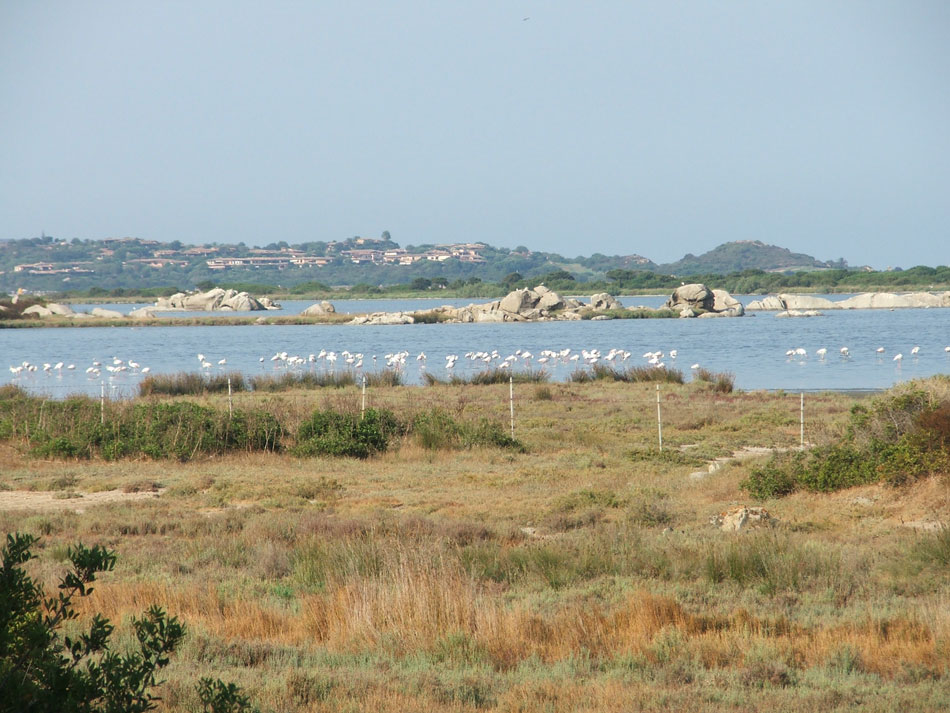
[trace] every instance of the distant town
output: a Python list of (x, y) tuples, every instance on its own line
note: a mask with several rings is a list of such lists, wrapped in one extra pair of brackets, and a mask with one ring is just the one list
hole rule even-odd
[[(452, 258), (464, 263), (478, 264), (487, 262), (481, 253), (488, 246), (483, 243), (462, 243), (442, 244), (417, 252), (392, 246), (392, 241), (359, 237), (347, 242), (327, 242), (322, 255), (309, 254), (306, 250), (289, 247), (274, 249), (251, 248), (242, 250), (239, 246), (221, 245), (172, 249), (157, 241), (138, 238), (104, 238), (94, 260), (59, 262), (44, 261), (15, 264), (12, 272), (34, 275), (80, 275), (93, 273), (96, 262), (115, 258), (117, 248), (126, 247), (146, 248), (150, 252), (149, 256), (128, 258), (121, 261), (122, 265), (141, 265), (160, 270), (170, 266), (187, 267), (197, 258), (203, 258), (208, 270), (223, 271), (236, 268), (284, 268), (308, 266), (322, 267), (341, 262), (347, 262), (358, 265), (387, 265), (410, 266), (420, 261), (443, 262)], [(55, 241), (46, 248), (53, 251), (57, 245), (69, 246), (69, 241)], [(348, 247), (352, 244), (360, 247)]]

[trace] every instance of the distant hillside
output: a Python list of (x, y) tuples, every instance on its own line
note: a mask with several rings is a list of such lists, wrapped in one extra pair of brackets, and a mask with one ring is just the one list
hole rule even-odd
[(379, 239), (356, 236), (338, 241), (314, 241), (291, 245), (283, 241), (260, 247), (223, 243), (189, 246), (177, 241), (167, 243), (134, 237), (63, 240), (44, 235), (38, 238), (0, 241), (0, 293), (21, 288), (33, 291), (141, 289), (160, 288), (189, 289), (206, 283), (278, 285), (287, 288), (306, 283), (343, 286), (369, 286), (432, 283), (456, 288), (488, 281), (511, 284), (563, 271), (579, 282), (609, 279), (627, 281), (638, 275), (652, 285), (664, 275), (721, 275), (748, 270), (777, 271), (823, 270), (847, 266), (843, 259), (833, 264), (756, 241), (726, 243), (699, 257), (688, 255), (677, 262), (662, 266), (639, 254), (565, 257), (556, 253), (495, 247), (483, 242), (399, 246), (386, 231)]
[(736, 241), (723, 244), (700, 256), (688, 254), (678, 261), (658, 266), (658, 272), (679, 275), (704, 274), (725, 274), (752, 269), (767, 271), (795, 271), (837, 268), (847, 264), (824, 262), (806, 254), (794, 253), (785, 248), (766, 244), (760, 241)]

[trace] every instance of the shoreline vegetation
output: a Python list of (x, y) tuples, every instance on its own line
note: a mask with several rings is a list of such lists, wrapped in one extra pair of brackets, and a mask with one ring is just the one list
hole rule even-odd
[(408, 710), (442, 713), (585, 711), (853, 710), (922, 713), (950, 708), (950, 455), (950, 376), (905, 383), (875, 396), (818, 393), (810, 396), (801, 444), (799, 394), (733, 391), (725, 374), (660, 385), (664, 445), (657, 446), (657, 385), (637, 381), (638, 372), (604, 372), (595, 380), (558, 383), (529, 379), (517, 385), (513, 439), (506, 381), (408, 386), (382, 379), (369, 391), (365, 414), (357, 383), (289, 384), (234, 392), (232, 400), (206, 377), (165, 379), (169, 391), (114, 402), (80, 397), (55, 402), (9, 387), (0, 388), (0, 528), (38, 536), (28, 572), (51, 592), (77, 541), (115, 551), (116, 567), (97, 576), (95, 591), (78, 602), (68, 635), (102, 615), (115, 624), (115, 642), (135, 642), (134, 615), (157, 605), (188, 628), (156, 691), (166, 713), (202, 710), (195, 684), (205, 678), (232, 680), (259, 710), (285, 713)]
[(56, 302), (150, 302), (183, 291), (180, 286), (203, 290), (219, 287), (278, 299), (305, 299), (322, 300), (396, 298), (495, 299), (513, 290), (542, 284), (563, 295), (607, 292), (616, 296), (665, 295), (683, 283), (712, 284), (733, 294), (764, 295), (781, 293), (804, 294), (838, 294), (868, 292), (950, 290), (950, 267), (917, 266), (904, 270), (875, 271), (871, 270), (828, 269), (786, 271), (758, 269), (690, 271), (675, 274), (663, 274), (644, 269), (608, 269), (598, 276), (564, 269), (519, 272), (514, 271), (493, 280), (472, 276), (454, 278), (430, 275), (406, 277), (404, 282), (349, 282), (333, 285), (328, 282), (299, 277), (296, 285), (271, 282), (262, 274), (252, 279), (228, 279), (224, 274), (201, 280), (132, 287), (106, 287), (99, 285), (70, 290), (49, 289), (37, 294)]
[[(873, 281), (867, 280), (821, 282), (818, 278), (826, 273), (801, 273), (803, 278), (771, 281), (734, 275), (698, 275), (663, 279), (650, 286), (636, 287), (625, 281), (577, 281), (558, 275), (543, 275), (536, 278), (505, 281), (498, 283), (469, 282), (464, 285), (443, 287), (431, 284), (420, 289), (404, 284), (372, 286), (368, 285), (335, 288), (308, 282), (292, 288), (281, 288), (275, 285), (223, 281), (198, 285), (200, 289), (219, 287), (268, 296), (275, 300), (356, 300), (393, 299), (498, 299), (511, 290), (543, 284), (563, 294), (584, 294), (604, 291), (616, 296), (666, 296), (683, 282), (696, 282), (715, 285), (735, 295), (763, 296), (781, 292), (795, 294), (854, 294), (864, 292), (950, 291), (950, 280), (932, 280), (926, 275), (916, 276), (909, 270), (899, 273), (856, 273), (863, 276), (869, 274), (900, 275), (901, 279)], [(94, 304), (154, 302), (158, 297), (166, 297), (181, 291), (176, 287), (137, 289), (132, 288), (102, 289), (45, 293), (44, 297), (56, 302)]]

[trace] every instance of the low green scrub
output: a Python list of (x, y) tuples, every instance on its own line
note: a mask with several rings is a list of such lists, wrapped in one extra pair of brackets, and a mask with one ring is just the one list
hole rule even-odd
[(798, 489), (797, 473), (801, 471), (804, 458), (804, 453), (797, 453), (791, 456), (786, 454), (773, 456), (763, 465), (752, 469), (749, 477), (742, 481), (740, 485), (751, 497), (761, 500), (776, 497), (786, 496)]
[(710, 548), (704, 564), (704, 572), (708, 581), (715, 584), (730, 582), (742, 587), (757, 587), (762, 593), (771, 595), (783, 591), (799, 591), (806, 588), (826, 586), (830, 591), (849, 588), (848, 574), (843, 567), (838, 554), (813, 543), (798, 544), (786, 536), (767, 532), (759, 532), (721, 542)]
[(784, 496), (801, 489), (816, 492), (830, 492), (854, 486), (884, 481), (892, 485), (901, 485), (927, 475), (950, 470), (950, 397), (947, 393), (947, 377), (935, 377), (909, 386), (897, 387), (867, 406), (857, 405), (852, 408), (847, 432), (840, 441), (793, 454), (777, 454), (762, 466), (753, 469), (740, 486), (752, 496), (760, 499)]
[(429, 311), (411, 312), (414, 323), (419, 324), (435, 324), (442, 323), (448, 320), (448, 316), (441, 312)]
[(109, 460), (128, 458), (173, 458), (181, 461), (239, 451), (280, 451), (283, 430), (276, 418), (268, 412), (235, 410), (233, 414), (190, 402), (165, 403), (145, 402), (110, 402), (103, 408), (98, 401), (84, 397), (75, 397), (60, 401), (50, 401), (30, 396), (19, 390), (6, 389), (0, 397), (0, 439), (19, 441), (25, 444), (31, 454), (38, 457), (83, 458), (99, 457)]
[[(137, 458), (188, 460), (234, 452), (280, 451), (286, 432), (270, 412), (259, 410), (221, 410), (187, 401), (134, 401), (105, 403), (86, 397), (73, 397), (60, 402), (31, 396), (18, 387), (4, 387), (0, 389), (0, 440), (20, 443), (32, 456), (52, 458), (102, 458), (106, 460)], [(387, 450), (395, 437), (410, 436), (426, 449), (458, 449), (484, 446), (524, 451), (524, 446), (508, 434), (502, 424), (486, 419), (460, 422), (438, 408), (420, 413), (405, 424), (390, 411), (369, 409), (363, 414), (318, 409), (299, 427), (293, 452), (303, 457), (320, 455), (365, 458)], [(71, 481), (61, 487), (71, 487)]]
[(485, 419), (475, 423), (459, 422), (442, 409), (434, 409), (417, 414), (409, 423), (402, 423), (388, 410), (368, 409), (363, 415), (325, 410), (317, 410), (298, 432), (295, 454), (302, 456), (326, 455), (365, 458), (387, 450), (395, 437), (407, 435), (424, 448), (432, 450), (447, 450), (485, 446), (524, 451), (523, 445), (508, 435), (500, 424)]
[(301, 456), (340, 456), (364, 458), (387, 450), (392, 438), (404, 432), (404, 428), (390, 410), (367, 409), (364, 414), (344, 413), (328, 410), (317, 410), (299, 427), (294, 454)]
[(501, 424), (484, 419), (474, 423), (456, 421), (444, 410), (435, 408), (415, 416), (408, 429), (414, 439), (424, 448), (433, 450), (440, 449), (457, 449), (484, 446), (513, 449), (523, 452), (524, 446), (506, 432)]
[(663, 463), (681, 466), (699, 466), (705, 464), (705, 458), (673, 448), (667, 448), (662, 451), (656, 448), (636, 448), (626, 452), (625, 456), (634, 462), (643, 462), (657, 464)]
[(922, 534), (914, 546), (912, 552), (913, 557), (924, 565), (937, 568), (950, 575), (950, 527), (942, 523), (935, 532)]

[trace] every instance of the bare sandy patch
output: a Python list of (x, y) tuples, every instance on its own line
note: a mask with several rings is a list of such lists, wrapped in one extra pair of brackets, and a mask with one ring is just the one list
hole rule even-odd
[(153, 499), (159, 497), (164, 490), (145, 492), (123, 492), (121, 489), (89, 493), (56, 491), (0, 491), (0, 510), (72, 511), (80, 513), (93, 506), (109, 503)]

